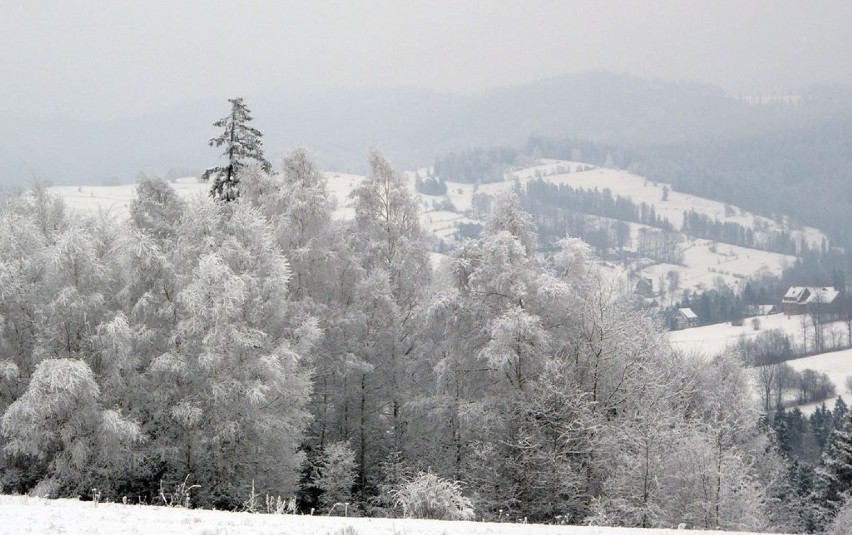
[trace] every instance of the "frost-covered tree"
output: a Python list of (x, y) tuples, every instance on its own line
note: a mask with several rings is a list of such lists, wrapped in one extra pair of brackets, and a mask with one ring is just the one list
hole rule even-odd
[(345, 441), (331, 443), (326, 446), (314, 468), (313, 484), (321, 491), (320, 504), (326, 511), (330, 511), (336, 504), (348, 505), (352, 500), (352, 491), (356, 477), (356, 468), (355, 453)]
[(199, 255), (186, 285), (178, 292), (176, 312), (178, 319), (170, 349), (153, 359), (148, 369), (158, 403), (156, 418), (162, 428), (160, 434), (169, 454), (166, 459), (175, 475), (191, 474), (200, 485), (202, 503), (233, 506), (253, 479), (261, 491), (280, 492), (293, 488), (300, 458), (296, 453), (307, 414), (304, 409), (309, 391), (308, 372), (300, 352), (315, 343), (317, 333), (292, 324), (286, 299), (289, 273), (286, 260), (277, 250), (268, 223), (251, 207), (239, 205), (226, 217), (219, 211), (208, 211), (203, 207), (191, 207), (183, 232), (199, 232), (199, 219), (210, 218), (201, 228), (216, 229), (209, 252)]
[(130, 216), (133, 224), (136, 228), (147, 231), (159, 240), (173, 238), (175, 231), (175, 227), (183, 214), (184, 204), (170, 184), (159, 177), (143, 177), (139, 182), (136, 189), (134, 198), (130, 205)]
[(216, 127), (224, 129), (221, 135), (210, 140), (208, 145), (218, 147), (225, 146), (225, 150), (222, 155), (227, 158), (227, 164), (209, 168), (201, 175), (203, 180), (213, 179), (210, 193), (217, 201), (230, 202), (236, 200), (240, 195), (240, 183), (244, 169), (252, 164), (257, 165), (264, 171), (269, 172), (272, 166), (264, 158), (260, 131), (249, 125), (252, 120), (251, 112), (245, 104), (243, 97), (228, 99), (231, 104), (231, 112), (226, 116), (212, 124)]
[[(590, 414), (589, 401), (584, 394), (568, 387), (573, 370), (554, 351), (559, 329), (564, 329), (567, 318), (552, 321), (552, 305), (564, 299), (568, 287), (556, 278), (533, 255), (535, 241), (529, 217), (521, 211), (512, 193), (495, 200), (495, 208), (480, 239), (465, 245), (454, 254), (445, 277), (448, 289), (438, 293), (425, 311), (424, 350), (433, 356), (434, 394), (420, 397), (418, 408), (426, 413), (420, 424), (433, 423), (436, 450), (424, 452), (433, 467), (440, 466), (443, 473), (466, 482), (477, 491), (476, 502), (486, 517), (500, 513), (546, 519), (561, 515), (581, 520), (577, 496), (586, 490), (581, 466), (589, 445)], [(445, 420), (450, 426), (438, 426)]]
[(36, 368), (25, 393), (8, 408), (2, 418), (2, 432), (7, 437), (6, 452), (15, 455), (27, 455), (45, 465), (45, 476), (34, 491), (38, 495), (46, 494), (55, 497), (69, 493), (87, 491), (91, 484), (100, 485), (104, 475), (114, 475), (117, 468), (131, 462), (132, 455), (116, 455), (119, 447), (129, 447), (141, 438), (137, 424), (124, 418), (115, 410), (101, 411), (99, 407), (100, 389), (90, 368), (81, 360), (65, 358), (43, 360)]
[(370, 174), (352, 193), (355, 212), (353, 249), (359, 252), (359, 262), (366, 275), (358, 285), (353, 297), (363, 313), (354, 322), (356, 339), (350, 346), (354, 360), (361, 363), (360, 372), (353, 370), (352, 379), (355, 384), (358, 424), (359, 483), (364, 486), (368, 475), (390, 450), (405, 451), (408, 418), (404, 415), (408, 387), (406, 370), (410, 369), (415, 342), (415, 312), (431, 277), (431, 269), (415, 203), (404, 177), (380, 154), (374, 151), (370, 156)]
[(474, 510), (471, 500), (464, 496), (459, 482), (447, 480), (432, 473), (421, 473), (406, 482), (398, 489), (394, 493), (397, 505), (403, 509), (405, 517), (412, 518), (446, 520), (470, 520), (474, 518)]
[(839, 509), (838, 513), (827, 527), (825, 533), (828, 535), (845, 535), (852, 532), (852, 503), (847, 499), (843, 506)]
[(244, 198), (260, 209), (272, 222), (276, 239), (282, 251), (286, 255), (291, 268), (290, 293), (292, 299), (296, 301), (306, 298), (322, 303), (327, 303), (336, 297), (335, 285), (342, 258), (346, 253), (341, 251), (342, 233), (333, 219), (325, 175), (319, 171), (306, 149), (296, 148), (284, 158), (283, 172), (276, 174), (265, 173), (258, 169), (253, 169), (243, 182)]

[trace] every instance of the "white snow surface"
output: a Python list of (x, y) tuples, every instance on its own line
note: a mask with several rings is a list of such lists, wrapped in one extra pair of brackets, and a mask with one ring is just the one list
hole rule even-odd
[(690, 352), (699, 352), (710, 356), (714, 356), (724, 351), (730, 346), (734, 346), (741, 337), (753, 338), (766, 331), (777, 329), (782, 331), (788, 335), (794, 348), (800, 343), (802, 328), (801, 320), (802, 316), (789, 316), (780, 313), (767, 316), (759, 316), (760, 330), (754, 330), (751, 318), (745, 319), (743, 326), (733, 326), (729, 323), (721, 323), (668, 332), (669, 341), (675, 348)]
[[(700, 327), (668, 332), (667, 336), (673, 346), (688, 353), (698, 353), (711, 357), (721, 353), (738, 342), (739, 338), (753, 338), (768, 330), (780, 330), (787, 334), (794, 349), (798, 350), (801, 344), (803, 331), (802, 320), (805, 318), (808, 338), (812, 335), (812, 328), (806, 316), (787, 316), (780, 313), (767, 316), (759, 316), (760, 330), (754, 331), (750, 318), (745, 319), (743, 326), (737, 327), (727, 323), (714, 324)], [(836, 393), (848, 404), (852, 405), (852, 393), (848, 392), (845, 385), (846, 377), (852, 375), (852, 349), (838, 350), (790, 360), (785, 362), (798, 371), (808, 369), (827, 374), (832, 383), (836, 386)], [(847, 328), (844, 322), (839, 321), (824, 325), (824, 335), (826, 340), (832, 340), (831, 332), (835, 331), (835, 336), (840, 343), (846, 343)], [(806, 414), (812, 412), (820, 403), (798, 406)], [(833, 398), (825, 401), (829, 407), (833, 406)]]
[[(131, 202), (135, 196), (136, 184), (113, 186), (57, 186), (48, 188), (49, 192), (61, 196), (70, 210), (87, 215), (97, 215), (100, 211), (112, 216), (123, 218), (127, 216)], [(185, 177), (169, 183), (180, 197), (186, 200), (199, 195), (206, 195), (210, 188), (210, 184), (201, 181), (194, 177)]]
[[(789, 365), (798, 371), (809, 369), (827, 374), (831, 382), (835, 384), (837, 393), (848, 406), (852, 401), (852, 393), (846, 390), (845, 382), (847, 377), (852, 375), (852, 349), (838, 351), (825, 353), (788, 361)], [(820, 403), (799, 406), (803, 413), (810, 414)], [(830, 399), (825, 402), (829, 408), (833, 407), (834, 399)]]
[(38, 534), (137, 535), (151, 534), (162, 535), (205, 534), (214, 535), (262, 535), (266, 534), (309, 535), (528, 535), (672, 535), (688, 533), (692, 535), (734, 535), (739, 532), (709, 530), (686, 531), (662, 529), (642, 529), (469, 522), (454, 522), (427, 520), (355, 518), (294, 515), (271, 515), (104, 503), (84, 502), (67, 499), (53, 500), (21, 496), (0, 496), (0, 535)]
[[(760, 330), (754, 330), (752, 324), (752, 318), (746, 318), (742, 326), (733, 326), (729, 323), (720, 323), (668, 332), (669, 341), (675, 348), (690, 352), (699, 352), (710, 356), (714, 356), (724, 351), (730, 346), (735, 345), (740, 338), (753, 338), (766, 331), (773, 330), (780, 330), (788, 336), (794, 351), (801, 348), (803, 329), (802, 321), (805, 320), (809, 345), (811, 342), (812, 328), (809, 318), (801, 315), (787, 316), (782, 313), (769, 315), (757, 317), (760, 323)], [(847, 330), (844, 321), (823, 324), (825, 340), (831, 340), (830, 332), (834, 330), (839, 343), (845, 343)], [(852, 358), (850, 364), (849, 371), (852, 375)], [(809, 360), (805, 358), (798, 360)]]

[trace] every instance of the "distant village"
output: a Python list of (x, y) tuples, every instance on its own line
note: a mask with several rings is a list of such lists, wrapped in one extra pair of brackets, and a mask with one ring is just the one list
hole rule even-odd
[[(779, 301), (744, 305), (741, 311), (732, 311), (733, 316), (727, 319), (734, 324), (741, 324), (745, 319), (782, 313), (789, 317), (807, 315), (819, 324), (846, 319), (852, 316), (852, 301), (848, 293), (831, 286), (790, 286)], [(680, 330), (715, 323), (701, 316), (700, 311), (688, 306), (663, 307), (662, 302), (663, 291), (660, 282), (648, 277), (642, 277), (634, 285), (634, 293), (641, 306), (656, 315), (668, 330)]]

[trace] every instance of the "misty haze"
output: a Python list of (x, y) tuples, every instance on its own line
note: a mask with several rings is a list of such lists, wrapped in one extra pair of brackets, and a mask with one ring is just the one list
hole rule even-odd
[(0, 533), (484, 534), (640, 535), (644, 533), (852, 533), (852, 42), (848, 2), (736, 1), (338, 1), (34, 2), (0, 0)]

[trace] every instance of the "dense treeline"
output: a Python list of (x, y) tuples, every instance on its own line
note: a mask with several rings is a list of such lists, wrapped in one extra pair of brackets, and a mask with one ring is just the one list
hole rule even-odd
[(773, 430), (776, 442), (786, 461), (787, 477), (791, 483), (790, 490), (796, 497), (793, 501), (799, 504), (797, 513), (803, 520), (803, 527), (810, 533), (828, 531), (833, 534), (847, 533), (850, 527), (848, 497), (849, 489), (852, 484), (852, 459), (849, 455), (852, 447), (852, 414), (842, 399), (838, 397), (831, 411), (822, 403), (807, 417), (797, 407), (789, 410), (778, 409), (766, 418), (767, 425)]
[(266, 170), (257, 132), (237, 122), (237, 101), (230, 119), (222, 119), (228, 163), (211, 172), (214, 196), (184, 201), (160, 178), (141, 180), (127, 221), (76, 217), (41, 188), (4, 206), (0, 218), (0, 347), (0, 400), (3, 491), (55, 496), (95, 495), (159, 503), (175, 491), (184, 505), (256, 510), (258, 496), (298, 496), (298, 509), (328, 513), (345, 504), (350, 514), (389, 515), (429, 510), (411, 503), (426, 487), (451, 494), (457, 509), (423, 514), (612, 525), (798, 531), (802, 524), (777, 446), (760, 426), (745, 372), (735, 357), (689, 357), (674, 352), (655, 325), (600, 271), (587, 244), (564, 237), (547, 259), (540, 257), (532, 222), (512, 192), (495, 198), (481, 236), (466, 242), (435, 272), (414, 202), (401, 175), (378, 152), (370, 155), (370, 175), (352, 192), (353, 220), (335, 221), (325, 179), (303, 149), (286, 156), (282, 171)]
[(672, 147), (654, 149), (642, 154), (635, 168), (646, 176), (673, 183), (678, 189), (725, 201), (768, 215), (786, 215), (825, 230), (838, 243), (848, 247), (852, 242), (852, 235), (845, 221), (847, 210), (844, 200), (852, 196), (848, 174), (852, 160), (852, 146), (849, 141), (852, 122), (844, 118), (816, 126), (770, 133), (751, 139)]
[(660, 229), (640, 229), (636, 242), (636, 252), (644, 257), (675, 264), (682, 262), (681, 235), (674, 232), (672, 225), (665, 219), (658, 216), (653, 205), (645, 203), (637, 204), (622, 196), (613, 196), (610, 190), (576, 190), (568, 186), (551, 184), (538, 179), (528, 182), (526, 186), (518, 190), (523, 208), (532, 214), (538, 235), (545, 249), (550, 249), (565, 235), (576, 236), (592, 246), (600, 257), (607, 259), (614, 254), (623, 259), (625, 248), (631, 244), (631, 230), (627, 220)]
[(450, 153), (435, 159), (433, 171), (435, 176), (445, 181), (472, 183), (476, 184), (502, 181), (506, 172), (513, 166), (519, 163), (522, 155), (517, 149), (501, 147), (495, 148), (476, 148), (456, 153)]
[(600, 190), (596, 188), (592, 190), (576, 189), (563, 184), (554, 184), (546, 182), (541, 179), (537, 179), (528, 182), (523, 192), (526, 198), (548, 205), (574, 212), (639, 223), (669, 231), (675, 230), (668, 220), (657, 215), (654, 206), (643, 202), (638, 204), (633, 202), (628, 198), (617, 195), (613, 196), (611, 190), (607, 188)]
[(512, 195), (497, 199), (482, 237), (463, 246), (433, 282), (413, 203), (397, 173), (378, 154), (371, 157), (372, 174), (355, 193), (356, 218), (351, 222), (333, 221), (323, 178), (301, 150), (286, 158), (284, 172), (269, 174), (256, 167), (241, 176), (239, 199), (225, 203), (206, 198), (182, 202), (164, 181), (146, 178), (139, 186), (129, 222), (77, 218), (40, 189), (3, 210), (3, 382), (3, 489), (59, 496), (85, 494), (96, 488), (107, 496), (140, 496), (154, 503), (160, 490), (189, 479), (195, 505), (240, 508), (253, 485), (260, 494), (302, 491), (302, 507), (331, 508), (334, 500), (355, 502), (362, 514), (389, 514), (394, 508), (388, 492), (420, 469), (459, 481), (482, 518), (505, 516), (650, 526), (690, 525), (764, 529), (782, 524), (772, 500), (771, 450), (757, 429), (743, 372), (732, 360), (701, 362), (674, 355), (651, 324), (597, 275), (589, 250), (581, 242), (565, 241), (550, 267), (537, 260), (531, 223)]

